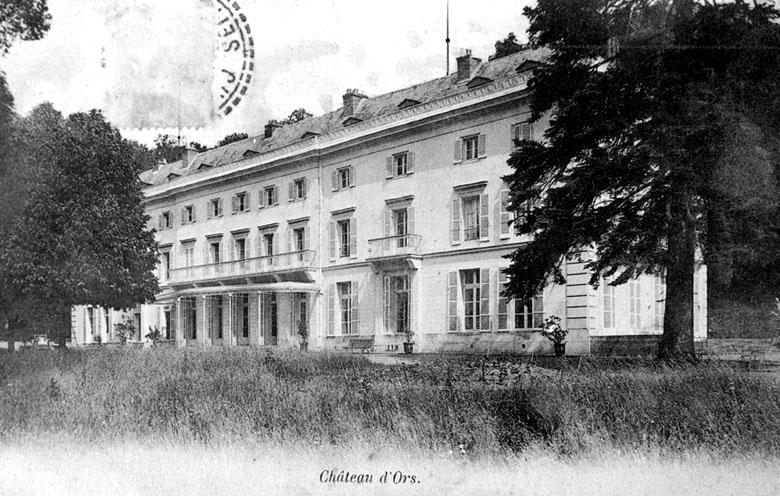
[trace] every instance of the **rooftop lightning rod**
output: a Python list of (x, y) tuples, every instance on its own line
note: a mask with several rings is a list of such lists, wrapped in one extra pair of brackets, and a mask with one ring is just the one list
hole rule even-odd
[(446, 7), (446, 40), (445, 38), (446, 44), (446, 75), (449, 75), (449, 65), (450, 61), (449, 50), (450, 39), (449, 34), (449, 0), (447, 0)]

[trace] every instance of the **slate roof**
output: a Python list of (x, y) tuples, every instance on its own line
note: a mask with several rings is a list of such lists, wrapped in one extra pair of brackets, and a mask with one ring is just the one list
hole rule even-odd
[(275, 150), (300, 140), (306, 136), (321, 135), (346, 127), (357, 119), (365, 121), (378, 116), (388, 115), (400, 111), (404, 102), (406, 106), (416, 101), (423, 104), (458, 94), (467, 91), (477, 83), (495, 81), (517, 75), (517, 69), (524, 70), (532, 68), (538, 64), (527, 62), (544, 60), (550, 52), (545, 49), (528, 49), (514, 54), (480, 63), (468, 80), (457, 82), (457, 71), (449, 75), (388, 93), (360, 100), (351, 116), (343, 116), (343, 108), (318, 116), (311, 117), (296, 123), (277, 128), (269, 139), (262, 134), (197, 154), (188, 166), (184, 167), (181, 161), (160, 165), (155, 169), (142, 172), (139, 179), (146, 185), (157, 185), (177, 178), (171, 175), (185, 176), (198, 171), (202, 164), (206, 164), (210, 167), (217, 167), (241, 160), (254, 152), (261, 154)]

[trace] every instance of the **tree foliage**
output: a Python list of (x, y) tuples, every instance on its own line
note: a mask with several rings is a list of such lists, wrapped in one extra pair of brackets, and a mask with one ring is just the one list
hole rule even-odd
[(491, 59), (497, 59), (523, 50), (523, 46), (517, 42), (516, 35), (511, 31), (506, 38), (495, 43), (495, 52)]
[(41, 39), (50, 26), (50, 17), (46, 0), (0, 0), (0, 54), (6, 54), (15, 40), (36, 40)]
[(292, 111), (290, 115), (277, 123), (285, 125), (293, 124), (309, 118), (313, 115), (303, 108), (299, 108), (293, 111)]
[(38, 107), (21, 123), (25, 146), (22, 166), (35, 173), (32, 178), (28, 201), (0, 250), (0, 268), (12, 301), (5, 301), (4, 309), (10, 321), (34, 323), (54, 329), (61, 339), (70, 334), (70, 308), (74, 305), (88, 304), (121, 309), (152, 300), (157, 290), (157, 282), (153, 272), (157, 260), (156, 243), (153, 232), (147, 229), (148, 217), (145, 213), (132, 145), (96, 111), (77, 113), (65, 118), (47, 103)]
[(245, 133), (233, 133), (226, 136), (217, 142), (217, 147), (219, 147), (235, 142), (243, 140), (248, 138), (248, 135)]
[(531, 44), (552, 49), (548, 64), (535, 70), (530, 82), (533, 119), (550, 115), (550, 125), (543, 140), (521, 142), (508, 161), (514, 171), (509, 177), (512, 210), (525, 213), (516, 224), (518, 232), (535, 236), (532, 242), (512, 253), (508, 293), (530, 296), (552, 281), (563, 282), (562, 259), (592, 248), (596, 255), (587, 263), (594, 286), (605, 276), (616, 274), (615, 284), (623, 283), (642, 273), (665, 274), (667, 286), (664, 332), (659, 345), (659, 356), (693, 355), (693, 274), (697, 249), (712, 266), (730, 267), (740, 252), (739, 234), (747, 230), (751, 238), (778, 241), (776, 186), (777, 137), (780, 126), (780, 29), (775, 8), (765, 5), (699, 3), (689, 0), (539, 0), (536, 7), (526, 8)]
[(161, 134), (154, 140), (155, 146), (152, 152), (156, 163), (172, 163), (180, 160), (183, 152), (186, 148), (192, 149), (198, 152), (204, 152), (209, 148), (197, 142), (192, 141), (187, 145), (180, 145), (178, 139), (171, 135), (165, 134)]

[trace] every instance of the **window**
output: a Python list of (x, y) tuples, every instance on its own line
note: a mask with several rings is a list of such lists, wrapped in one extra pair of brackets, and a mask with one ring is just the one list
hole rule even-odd
[(455, 146), (454, 162), (457, 163), (474, 160), (486, 157), (486, 136), (483, 134), (478, 134), (465, 137), (456, 141)]
[(234, 238), (233, 247), (232, 260), (240, 262), (237, 264), (240, 268), (245, 266), (248, 253), (248, 243), (246, 238), (242, 237), (240, 238)]
[(397, 243), (398, 247), (405, 247), (409, 244), (407, 235), (409, 234), (408, 225), (408, 212), (406, 208), (393, 210), (393, 220), (395, 228), (395, 235), (397, 238)]
[(223, 295), (211, 295), (206, 297), (206, 312), (207, 334), (209, 338), (217, 340), (223, 339), (223, 327), (224, 319), (223, 314), (224, 310)]
[(161, 283), (170, 279), (171, 260), (170, 253), (171, 252), (165, 251), (161, 252), (161, 256), (162, 260), (161, 265)]
[(329, 248), (330, 256), (330, 260), (334, 261), (338, 258), (344, 258), (348, 257), (355, 258), (357, 255), (357, 243), (356, 220), (353, 216), (352, 218), (344, 219), (331, 222), (330, 227), (330, 244)]
[(503, 270), (499, 270), (498, 289), (498, 297), (497, 328), (500, 330), (504, 330), (508, 328), (509, 303), (507, 297), (502, 294), (507, 288), (508, 280), (507, 275)]
[(304, 226), (299, 228), (294, 228), (292, 231), (292, 250), (296, 252), (300, 252), (306, 250), (306, 241), (305, 230)]
[(473, 269), (461, 271), (462, 290), (464, 305), (464, 327), (466, 331), (475, 330), (488, 330), (490, 319), (489, 286), (489, 274), (488, 269)]
[(221, 243), (218, 241), (212, 241), (209, 245), (210, 264), (217, 264), (221, 262)]
[(350, 220), (343, 220), (338, 222), (339, 248), (339, 257), (350, 257)]
[(463, 199), (463, 214), (464, 234), (464, 238), (466, 241), (470, 240), (479, 239), (479, 197), (471, 197)]
[(189, 340), (193, 340), (197, 339), (197, 328), (196, 299), (193, 297), (184, 297), (180, 300), (182, 307), (183, 330), (185, 339)]
[(453, 245), (459, 244), (463, 240), (467, 241), (474, 240), (489, 241), (489, 194), (479, 194), (460, 197), (456, 197), (452, 202), (451, 241)]
[(181, 223), (183, 224), (192, 223), (196, 221), (196, 216), (195, 212), (194, 205), (189, 205), (182, 208), (182, 216)]
[(194, 266), (194, 245), (190, 243), (184, 246), (184, 267), (190, 267)]
[(529, 122), (524, 122), (512, 125), (511, 129), (512, 149), (517, 148), (519, 141), (524, 140), (533, 140), (533, 125)]
[(614, 320), (615, 314), (615, 286), (608, 284), (613, 281), (611, 277), (602, 280), (602, 285), (603, 327), (606, 328), (614, 328), (615, 324)]
[(175, 307), (172, 305), (168, 305), (164, 307), (164, 318), (165, 326), (164, 335), (167, 340), (174, 339), (175, 335), (174, 320), (173, 316), (175, 313)]
[(409, 309), (410, 295), (410, 279), (408, 275), (392, 275), (384, 277), (384, 305), (385, 331), (391, 333), (405, 333), (410, 327), (410, 313)]
[(273, 206), (278, 205), (278, 188), (273, 185), (264, 188), (260, 193), (259, 206), (260, 208), (269, 207)]
[(290, 331), (292, 336), (294, 336), (298, 334), (299, 327), (302, 322), (308, 325), (309, 318), (308, 317), (308, 293), (292, 293), (292, 311)]
[(248, 192), (240, 192), (232, 197), (232, 213), (246, 212), (249, 211), (250, 200)]
[(327, 332), (329, 336), (335, 335), (337, 328), (342, 335), (359, 334), (358, 284), (356, 280), (350, 282), (343, 282), (329, 285), (327, 292), (327, 317), (328, 321)]
[(403, 152), (401, 153), (397, 153), (387, 158), (386, 177), (389, 179), (396, 177), (401, 177), (414, 173), (414, 152)]
[(515, 329), (541, 329), (543, 325), (543, 296), (538, 295), (530, 299), (514, 299)]
[(337, 191), (350, 188), (355, 186), (355, 172), (353, 166), (339, 168), (334, 170), (332, 174), (332, 190)]
[(274, 265), (275, 260), (273, 256), (277, 254), (276, 239), (275, 233), (271, 232), (267, 232), (262, 234), (262, 245), (263, 255), (265, 258), (265, 263), (268, 265)]
[(207, 218), (211, 219), (212, 218), (221, 217), (223, 213), (223, 208), (222, 199), (216, 198), (217, 199), (212, 199), (208, 202), (207, 207)]
[(631, 329), (641, 329), (641, 284), (639, 280), (634, 279), (629, 282), (629, 325)]
[(172, 228), (173, 222), (173, 217), (171, 211), (166, 211), (160, 214), (158, 225), (159, 230), (168, 229)]
[(291, 182), (289, 188), (289, 201), (296, 201), (305, 199), (306, 195), (306, 178), (300, 178)]

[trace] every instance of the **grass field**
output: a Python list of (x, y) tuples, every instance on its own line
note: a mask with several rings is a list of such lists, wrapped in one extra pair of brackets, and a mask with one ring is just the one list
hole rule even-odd
[[(711, 494), (774, 494), (780, 485), (780, 394), (776, 382), (741, 365), (723, 362), (688, 365), (660, 365), (650, 361), (551, 360), (544, 362), (495, 357), (430, 358), (412, 366), (378, 365), (358, 356), (331, 354), (268, 353), (260, 351), (98, 349), (66, 352), (32, 351), (0, 354), (0, 465), (15, 468), (0, 478), (0, 493), (9, 494), (25, 481), (61, 480), (76, 493), (126, 483), (130, 494), (258, 494), (252, 487), (285, 487), (295, 492), (340, 494), (357, 490), (371, 493), (451, 487), (477, 495), (493, 483), (498, 494), (517, 488), (516, 494), (681, 494), (708, 487)], [(374, 475), (372, 484), (320, 483), (321, 471), (334, 469)], [(383, 472), (415, 475), (415, 485), (377, 482)]]

